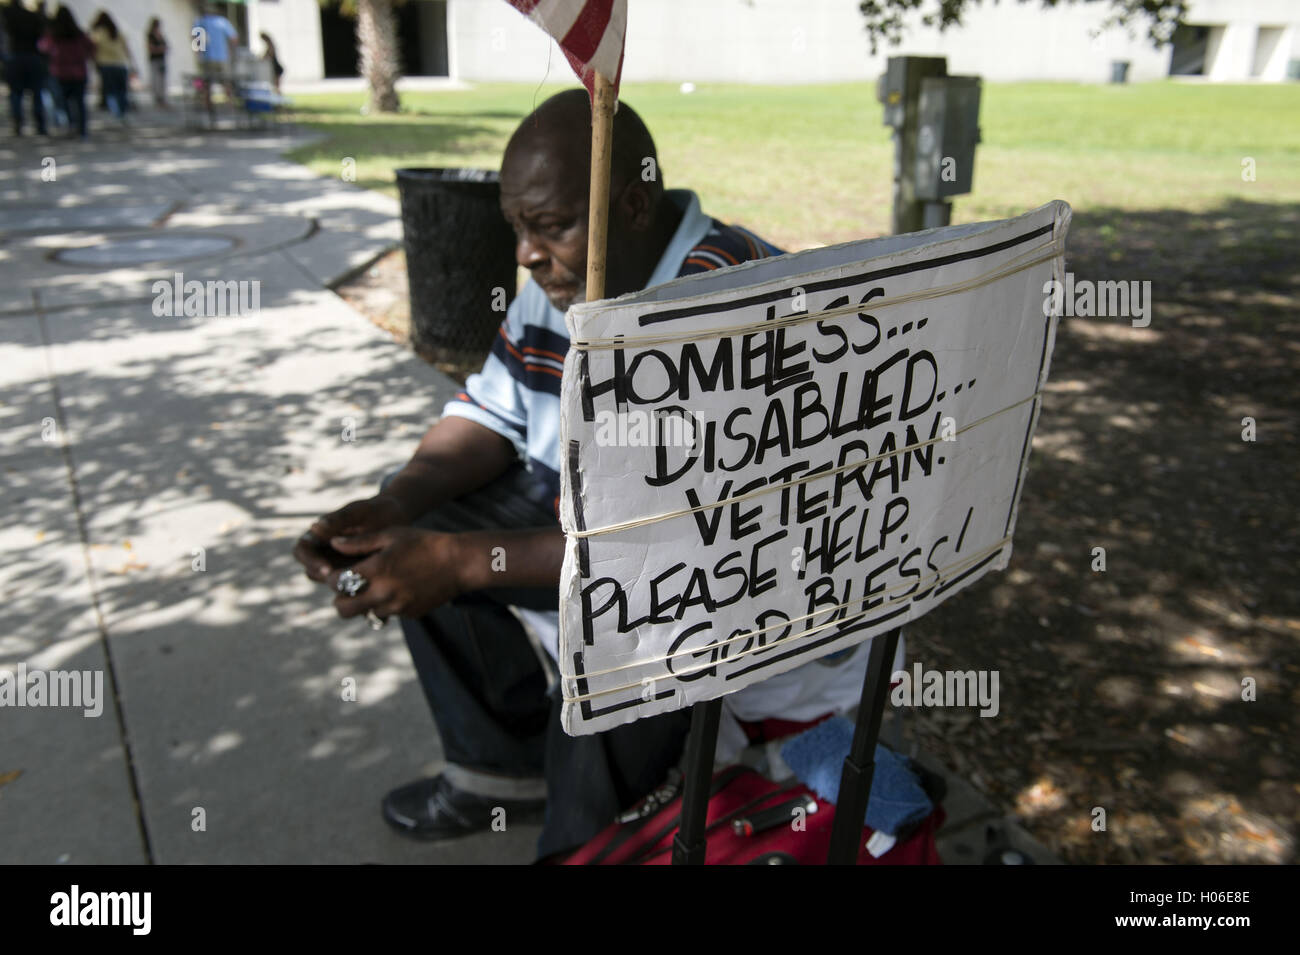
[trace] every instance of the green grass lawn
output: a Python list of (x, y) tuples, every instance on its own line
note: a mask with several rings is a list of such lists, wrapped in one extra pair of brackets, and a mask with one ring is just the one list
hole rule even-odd
[[(1105, 208), (1207, 210), (1234, 199), (1277, 204), (1300, 200), (1300, 84), (1236, 86), (1164, 82), (1121, 86), (1061, 84), (985, 84), (981, 118), (983, 141), (977, 152), (973, 194), (955, 200), (954, 222), (1004, 217), (1061, 197), (1080, 211)], [(703, 85), (687, 96), (670, 84), (628, 84), (622, 97), (640, 112), (656, 137), (666, 184), (694, 188), (712, 215), (744, 224), (791, 249), (881, 234), (888, 230), (892, 146), (871, 84), (781, 87)], [(291, 155), (324, 175), (339, 175), (344, 157), (354, 158), (358, 183), (395, 195), (393, 170), (405, 166), (497, 166), (509, 133), (534, 104), (562, 87), (495, 84), (460, 92), (404, 94), (402, 115), (361, 116), (362, 93), (295, 97), (301, 122), (328, 137)], [(1255, 159), (1257, 181), (1242, 181), (1242, 158)]]

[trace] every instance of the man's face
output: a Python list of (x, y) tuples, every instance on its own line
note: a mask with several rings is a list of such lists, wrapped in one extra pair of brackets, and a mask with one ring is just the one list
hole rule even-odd
[(506, 156), (501, 173), (501, 209), (516, 235), (515, 253), (518, 264), (527, 269), (555, 307), (563, 311), (573, 303), (585, 300), (585, 286), (588, 222), (587, 180), (580, 163), (567, 162), (540, 149), (522, 149)]

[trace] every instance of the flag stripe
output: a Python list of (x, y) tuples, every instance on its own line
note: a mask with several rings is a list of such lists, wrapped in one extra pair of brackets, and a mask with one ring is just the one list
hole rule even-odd
[(594, 69), (617, 83), (620, 77), (625, 40), (626, 22), (626, 5), (619, 3), (614, 6), (609, 19), (609, 24), (599, 45), (589, 62)]
[(583, 62), (590, 63), (605, 34), (610, 18), (611, 6), (597, 3), (588, 3), (583, 8), (577, 19), (565, 34), (560, 42), (561, 47)]
[(563, 39), (587, 13), (586, 6), (582, 0), (539, 0), (530, 16), (546, 32), (558, 41), (562, 49), (566, 48)]
[(556, 40), (575, 72), (594, 97), (594, 75), (597, 71), (613, 82), (616, 94), (620, 79), (627, 23), (627, 0), (506, 0), (515, 8), (529, 17)]

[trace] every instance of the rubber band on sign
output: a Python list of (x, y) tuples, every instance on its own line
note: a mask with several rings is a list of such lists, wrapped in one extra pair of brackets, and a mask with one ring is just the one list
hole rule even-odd
[(1057, 257), (1061, 252), (1053, 241), (1051, 250), (1042, 253), (1042, 247), (1023, 254), (1020, 258), (1028, 260), (1023, 262), (1013, 259), (1006, 266), (982, 276), (935, 288), (919, 290), (892, 298), (882, 298), (855, 305), (849, 305), (812, 313), (798, 313), (780, 318), (715, 329), (674, 334), (630, 337), (575, 339), (571, 340), (571, 348), (584, 351), (650, 346), (700, 341), (796, 326), (810, 322), (854, 314), (864, 311), (867, 304), (874, 311), (978, 288)]
[[(770, 492), (783, 490), (865, 466), (872, 463), (915, 451), (950, 439), (941, 436), (898, 448), (892, 451), (865, 458), (778, 484), (772, 484), (741, 494), (658, 515), (649, 516), (602, 527), (571, 531), (568, 535), (575, 539), (591, 538), (598, 535), (624, 531), (678, 517), (688, 516), (718, 507), (739, 503)], [(1037, 398), (1042, 394), (1042, 390), (1036, 390), (1027, 397), (972, 422), (953, 432), (953, 438)]]

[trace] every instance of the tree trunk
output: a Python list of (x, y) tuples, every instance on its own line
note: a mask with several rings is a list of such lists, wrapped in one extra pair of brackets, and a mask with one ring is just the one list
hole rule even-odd
[(368, 112), (398, 112), (400, 103), (395, 87), (400, 71), (393, 0), (358, 0), (357, 38), (361, 73), (367, 83), (369, 91)]

